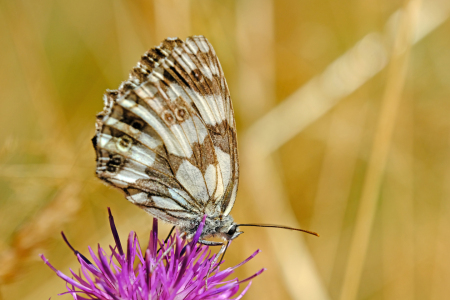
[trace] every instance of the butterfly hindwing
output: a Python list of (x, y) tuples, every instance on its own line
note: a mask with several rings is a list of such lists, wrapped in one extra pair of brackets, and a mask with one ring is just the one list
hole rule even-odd
[(148, 51), (130, 74), (130, 79), (122, 84), (118, 91), (109, 91), (105, 96), (105, 108), (98, 116), (96, 136), (93, 141), (97, 154), (97, 173), (98, 177), (115, 186), (124, 190), (129, 200), (159, 218), (174, 224), (182, 226), (206, 213), (212, 216), (228, 215), (235, 201), (238, 178), (238, 163), (235, 124), (231, 101), (223, 72), (212, 47), (204, 36), (189, 37), (186, 42), (176, 39), (167, 39), (159, 46)]

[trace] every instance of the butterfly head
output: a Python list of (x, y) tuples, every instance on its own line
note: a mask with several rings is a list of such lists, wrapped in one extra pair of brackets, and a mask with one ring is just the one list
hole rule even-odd
[(233, 223), (231, 225), (227, 227), (223, 227), (218, 230), (223, 230), (218, 234), (220, 235), (226, 240), (232, 240), (236, 238), (244, 232), (240, 231), (239, 232), (239, 228), (237, 224)]
[(232, 240), (236, 238), (244, 232), (239, 231), (239, 226), (234, 222), (232, 217), (228, 215), (221, 218), (217, 218), (207, 217), (203, 231), (200, 239), (204, 239), (212, 236), (219, 237), (225, 240)]

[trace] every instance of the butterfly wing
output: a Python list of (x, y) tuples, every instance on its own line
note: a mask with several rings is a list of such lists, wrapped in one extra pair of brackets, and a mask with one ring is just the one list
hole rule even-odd
[(186, 43), (176, 38), (166, 40), (159, 46), (145, 53), (139, 63), (131, 72), (129, 80), (124, 82), (117, 91), (108, 91), (104, 96), (105, 105), (104, 110), (98, 115), (96, 135), (93, 140), (97, 155), (97, 176), (110, 184), (123, 190), (128, 200), (141, 207), (158, 218), (179, 226), (186, 226), (206, 213), (213, 218), (228, 215), (235, 201), (238, 182), (238, 159), (235, 123), (232, 105), (228, 89), (221, 66), (211, 45), (203, 36), (188, 37)]

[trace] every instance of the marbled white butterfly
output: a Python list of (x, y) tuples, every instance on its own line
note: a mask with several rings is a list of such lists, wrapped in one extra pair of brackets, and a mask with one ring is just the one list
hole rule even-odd
[[(176, 226), (191, 239), (205, 214), (206, 220), (199, 242), (211, 245), (223, 245), (205, 239), (214, 235), (229, 241), (242, 234), (237, 226), (262, 226), (255, 224), (236, 224), (230, 214), (235, 201), (238, 187), (239, 169), (236, 129), (232, 103), (226, 81), (221, 66), (213, 48), (204, 36), (193, 36), (184, 41), (177, 38), (168, 38), (158, 46), (146, 52), (130, 74), (129, 79), (121, 84), (118, 90), (108, 90), (104, 96), (104, 110), (97, 115), (96, 134), (93, 141), (97, 156), (96, 174), (100, 179), (124, 191), (127, 199), (154, 216)], [(286, 227), (267, 225), (267, 227)]]

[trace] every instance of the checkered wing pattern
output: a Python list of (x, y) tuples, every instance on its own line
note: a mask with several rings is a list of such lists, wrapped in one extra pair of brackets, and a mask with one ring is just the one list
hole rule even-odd
[(233, 109), (226, 81), (221, 66), (213, 48), (204, 36), (193, 36), (184, 41), (177, 38), (167, 38), (161, 45), (150, 50), (144, 54), (135, 68), (131, 71), (129, 80), (122, 83), (118, 90), (107, 91), (104, 97), (104, 109), (97, 117), (96, 135), (93, 140), (97, 156), (97, 176), (106, 182), (123, 190), (128, 200), (157, 217), (178, 226), (184, 227), (205, 214), (214, 218), (220, 218), (228, 215), (235, 201), (238, 184), (238, 160), (236, 131)]

